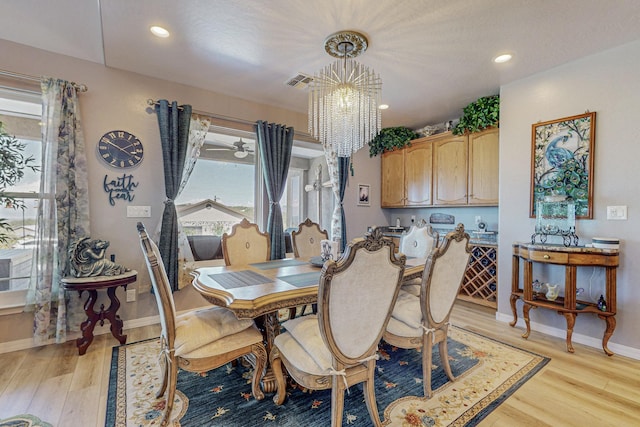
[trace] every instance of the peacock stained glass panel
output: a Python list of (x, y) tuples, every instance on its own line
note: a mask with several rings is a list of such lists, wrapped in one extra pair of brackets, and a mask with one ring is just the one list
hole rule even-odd
[(595, 111), (584, 114), (545, 122), (532, 124), (532, 168), (530, 217), (535, 218), (538, 202), (543, 200), (550, 195), (555, 199), (562, 198), (573, 201), (575, 205), (575, 218), (593, 219), (593, 160), (595, 137)]

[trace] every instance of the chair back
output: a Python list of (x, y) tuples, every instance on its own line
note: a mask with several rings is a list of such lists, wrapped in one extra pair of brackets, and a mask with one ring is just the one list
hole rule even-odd
[(399, 246), (399, 251), (408, 257), (425, 258), (429, 255), (433, 248), (437, 247), (439, 239), (438, 232), (437, 234), (429, 224), (424, 226), (411, 226), (409, 230), (401, 236)]
[(347, 246), (344, 255), (337, 261), (329, 261), (325, 263), (320, 278), (318, 296), (318, 308), (320, 329), (325, 343), (337, 361), (347, 366), (356, 364), (366, 358), (375, 354), (378, 344), (385, 329), (396, 301), (405, 266), (406, 256), (395, 257), (395, 246), (391, 239), (384, 238), (380, 229), (376, 229), (364, 239), (354, 240)]
[(149, 273), (153, 288), (159, 313), (162, 329), (162, 335), (166, 341), (166, 345), (170, 349), (174, 348), (176, 325), (176, 311), (169, 281), (157, 246), (148, 236), (147, 232), (143, 223), (138, 222), (137, 227), (140, 239), (140, 243)]
[(223, 256), (226, 266), (242, 264), (247, 264), (266, 261), (270, 260), (270, 239), (269, 234), (260, 232), (257, 224), (251, 223), (244, 217), (241, 222), (233, 226), (230, 234), (224, 233), (222, 237)]
[(455, 230), (447, 234), (440, 246), (431, 253), (426, 263), (422, 287), (426, 291), (422, 303), (423, 318), (427, 321), (430, 328), (437, 327), (443, 323), (447, 322), (454, 303), (459, 292), (470, 257), (469, 236), (465, 231), (463, 224), (458, 224)]
[(308, 218), (298, 226), (298, 230), (291, 233), (292, 243), (295, 258), (309, 258), (320, 255), (321, 251), (321, 240), (328, 240), (328, 234), (326, 230), (322, 230), (318, 224), (313, 222)]

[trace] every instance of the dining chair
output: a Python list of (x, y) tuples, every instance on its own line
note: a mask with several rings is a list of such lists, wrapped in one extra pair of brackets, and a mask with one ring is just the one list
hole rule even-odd
[(365, 401), (372, 423), (381, 426), (376, 402), (374, 381), (378, 345), (395, 303), (405, 266), (406, 256), (394, 254), (395, 244), (389, 239), (385, 239), (378, 228), (364, 239), (352, 242), (347, 246), (344, 254), (337, 262), (332, 260), (325, 262), (319, 279), (318, 300), (318, 314), (303, 316), (284, 322), (282, 326), (286, 331), (275, 337), (270, 356), (270, 361), (277, 384), (277, 391), (273, 401), (280, 406), (286, 398), (286, 387), (283, 364), (289, 374), (298, 384), (309, 389), (332, 389), (331, 406), (331, 426), (340, 426), (342, 422), (345, 390), (354, 384), (363, 383)]
[(308, 218), (300, 224), (297, 230), (291, 233), (293, 250), (295, 258), (309, 258), (320, 255), (321, 247), (321, 240), (328, 240), (328, 235), (327, 231), (320, 228), (319, 224), (315, 223)]
[[(438, 246), (439, 240), (439, 233), (435, 231), (432, 227), (421, 220), (417, 225), (411, 226), (409, 230), (401, 235), (399, 246), (399, 251), (408, 257), (419, 258), (427, 258), (431, 251)], [(420, 277), (414, 277), (408, 278), (403, 281), (402, 289), (419, 297), (422, 279), (421, 274)]]
[(431, 385), (432, 351), (434, 345), (438, 343), (441, 362), (444, 370), (450, 380), (455, 381), (448, 359), (447, 340), (450, 314), (459, 292), (470, 257), (469, 235), (465, 232), (463, 224), (458, 224), (455, 230), (447, 234), (441, 244), (431, 252), (427, 259), (422, 279), (420, 296), (414, 295), (404, 290), (400, 290), (397, 300), (383, 337), (388, 344), (407, 349), (415, 348), (422, 350), (423, 389), (425, 397), (431, 397), (432, 393)]
[(255, 365), (251, 382), (252, 395), (259, 401), (265, 397), (260, 387), (260, 381), (266, 365), (267, 357), (262, 335), (251, 319), (238, 320), (232, 311), (221, 307), (216, 307), (194, 310), (177, 316), (170, 286), (163, 263), (156, 244), (149, 238), (144, 225), (139, 221), (137, 227), (142, 248), (154, 291), (162, 328), (161, 341), (162, 382), (156, 397), (161, 398), (166, 393), (166, 404), (160, 426), (166, 426), (169, 421), (175, 397), (178, 369), (194, 372), (205, 372), (235, 361), (238, 357), (250, 355)]
[(267, 232), (261, 233), (256, 223), (251, 223), (244, 217), (240, 223), (235, 224), (229, 234), (224, 233), (222, 237), (222, 244), (224, 261), (227, 266), (234, 265), (262, 262), (270, 260), (270, 238)]

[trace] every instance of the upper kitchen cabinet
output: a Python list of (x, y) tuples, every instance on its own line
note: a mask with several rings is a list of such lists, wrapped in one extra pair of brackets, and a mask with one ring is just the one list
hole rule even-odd
[(450, 133), (437, 135), (432, 141), (433, 147), (433, 205), (463, 205), (467, 204), (468, 167), (468, 138), (464, 135), (455, 136)]
[(497, 205), (498, 201), (499, 139), (499, 128), (493, 128), (481, 132), (468, 134), (468, 141), (469, 176), (468, 187), (469, 194), (468, 198), (468, 204), (477, 205)]
[(386, 152), (381, 155), (381, 207), (403, 207), (405, 201), (404, 178), (404, 166), (405, 150), (395, 150)]
[(389, 151), (382, 154), (381, 159), (381, 207), (428, 206), (432, 204), (431, 192), (432, 178), (432, 145), (430, 141), (424, 138), (411, 141), (411, 145), (400, 150)]

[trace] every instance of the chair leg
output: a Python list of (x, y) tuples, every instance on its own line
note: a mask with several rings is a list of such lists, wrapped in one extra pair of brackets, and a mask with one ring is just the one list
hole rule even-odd
[(425, 398), (430, 398), (432, 394), (431, 384), (432, 368), (432, 364), (433, 336), (433, 332), (429, 332), (423, 336), (423, 352), (422, 356), (423, 360), (423, 390)]
[(172, 359), (168, 371), (168, 380), (166, 402), (165, 409), (162, 420), (160, 426), (162, 427), (166, 427), (170, 420), (171, 414), (173, 408), (177, 383), (177, 374), (178, 370), (177, 365), (177, 361), (174, 359)]
[(451, 381), (455, 381), (455, 377), (452, 372), (451, 369), (448, 357), (448, 350), (447, 337), (445, 334), (444, 340), (439, 343), (439, 352), (443, 367), (445, 372), (450, 380)]
[(269, 357), (270, 357), (270, 360), (273, 374), (276, 380), (276, 384), (277, 388), (276, 393), (273, 397), (274, 403), (278, 405), (282, 405), (286, 397), (286, 384), (284, 374), (282, 368), (282, 361), (280, 357), (279, 351), (277, 347), (273, 347)]
[(364, 390), (366, 405), (371, 419), (375, 426), (377, 427), (381, 426), (381, 422), (379, 416), (375, 395), (375, 385), (374, 381), (375, 369), (375, 362), (372, 367), (369, 371), (368, 379), (364, 383), (363, 392)]
[(331, 399), (331, 427), (342, 427), (342, 422), (344, 406), (344, 392), (345, 388), (342, 377), (338, 375), (333, 375), (333, 381)]
[(266, 365), (267, 357), (266, 349), (262, 343), (252, 345), (252, 353), (255, 357), (255, 365), (252, 380), (252, 394), (256, 400), (261, 400), (264, 398), (264, 394), (260, 388), (260, 384), (264, 371)]
[(160, 387), (155, 397), (157, 398), (161, 398), (164, 394), (167, 388), (168, 377), (169, 373), (168, 374), (169, 365), (166, 360), (161, 361), (162, 381)]

